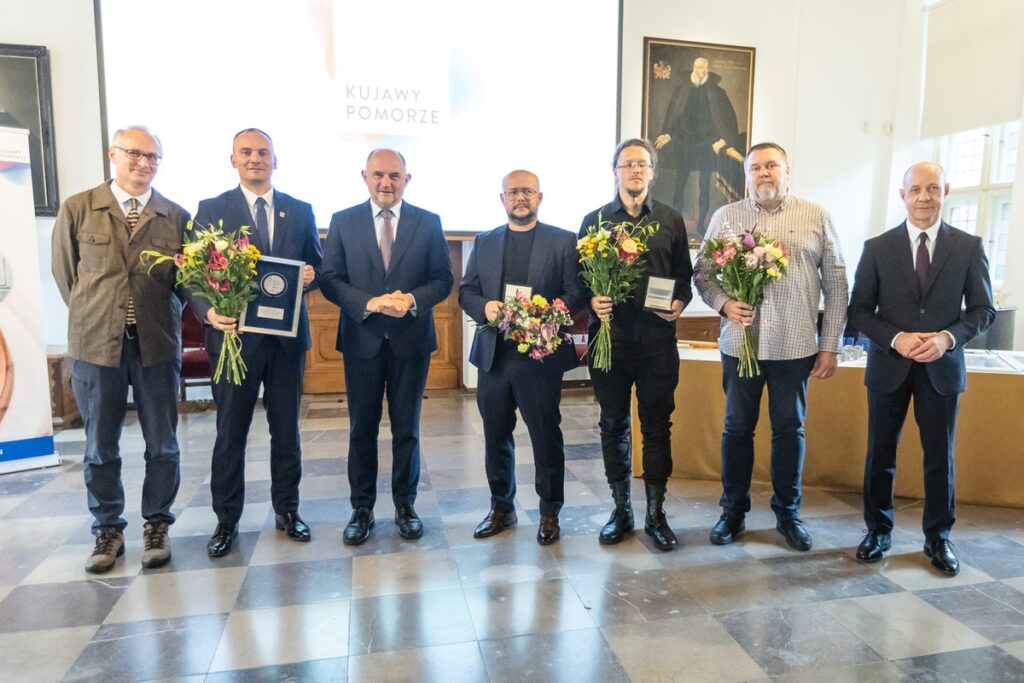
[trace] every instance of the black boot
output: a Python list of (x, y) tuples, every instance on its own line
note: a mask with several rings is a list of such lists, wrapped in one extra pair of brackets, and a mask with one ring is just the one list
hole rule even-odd
[(625, 533), (632, 531), (634, 527), (634, 517), (631, 505), (630, 482), (628, 480), (619, 482), (610, 482), (615, 507), (608, 521), (601, 531), (599, 537), (600, 543), (607, 545), (616, 544), (622, 541)]
[(656, 548), (667, 551), (677, 548), (678, 542), (667, 521), (663, 507), (666, 489), (664, 484), (659, 485), (645, 482), (647, 501), (647, 508), (645, 522), (645, 532), (652, 537)]

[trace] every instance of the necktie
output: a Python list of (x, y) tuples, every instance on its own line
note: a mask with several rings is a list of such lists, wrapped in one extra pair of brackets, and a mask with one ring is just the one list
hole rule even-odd
[(267, 203), (262, 197), (258, 197), (255, 202), (257, 247), (263, 254), (269, 254), (271, 249), (268, 218), (266, 209)]
[(382, 228), (380, 240), (380, 248), (385, 271), (388, 270), (394, 242), (394, 229), (392, 221), (393, 212), (389, 209), (385, 209), (381, 211), (382, 221)]
[(915, 269), (921, 293), (923, 294), (927, 278), (930, 261), (927, 244), (928, 238), (927, 233), (922, 232), (919, 236), (918, 241), (919, 243), (916, 252), (915, 265)]
[[(133, 197), (128, 200), (129, 209), (126, 218), (129, 230), (129, 238), (133, 233), (139, 220), (138, 204), (140, 203)], [(129, 296), (125, 320), (126, 326), (132, 326), (136, 325), (136, 316), (133, 298), (130, 294)]]

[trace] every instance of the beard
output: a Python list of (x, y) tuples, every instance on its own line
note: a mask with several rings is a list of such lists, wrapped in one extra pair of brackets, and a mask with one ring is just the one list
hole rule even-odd
[(764, 202), (777, 200), (785, 196), (786, 192), (786, 188), (774, 183), (764, 183), (760, 185), (750, 188), (751, 197), (757, 202)]
[(705, 84), (708, 80), (709, 75), (707, 72), (702, 78), (697, 76), (696, 72), (692, 71), (690, 77), (691, 82), (695, 87), (699, 87)]
[(537, 213), (526, 207), (526, 213), (515, 214), (516, 209), (524, 207), (513, 207), (512, 211), (506, 212), (510, 223), (519, 226), (523, 226), (528, 225), (537, 220)]

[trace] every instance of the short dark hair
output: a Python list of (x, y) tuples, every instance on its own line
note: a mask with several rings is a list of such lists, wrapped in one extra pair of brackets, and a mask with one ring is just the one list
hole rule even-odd
[(788, 165), (788, 155), (785, 149), (777, 143), (771, 142), (763, 142), (754, 145), (749, 148), (744, 158), (744, 167), (746, 167), (747, 162), (753, 152), (764, 150), (773, 149), (779, 152), (783, 157)]
[(617, 167), (620, 154), (625, 148), (632, 147), (640, 147), (646, 150), (650, 155), (652, 167), (656, 165), (657, 157), (657, 153), (652, 143), (646, 139), (640, 138), (631, 138), (622, 141), (616, 146), (612, 161), (612, 169)]
[(265, 137), (273, 146), (273, 141), (270, 135), (261, 129), (253, 127), (245, 128), (241, 130), (234, 135), (233, 140), (244, 134), (248, 133), (253, 132), (257, 133)]

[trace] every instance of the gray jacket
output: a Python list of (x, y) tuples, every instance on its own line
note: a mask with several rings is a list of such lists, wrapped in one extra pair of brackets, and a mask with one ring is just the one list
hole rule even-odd
[(174, 263), (166, 262), (150, 270), (140, 259), (141, 251), (154, 250), (171, 256), (179, 251), (190, 214), (154, 190), (141, 215), (135, 231), (129, 238), (128, 221), (106, 182), (93, 189), (70, 197), (60, 207), (52, 236), (52, 274), (69, 311), (68, 332), (69, 355), (76, 359), (107, 367), (119, 367), (124, 334), (124, 324), (129, 294), (134, 298), (142, 364), (148, 366), (176, 359), (180, 356), (180, 330), (181, 302), (175, 291)]

